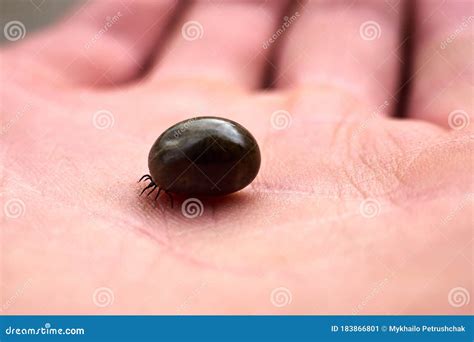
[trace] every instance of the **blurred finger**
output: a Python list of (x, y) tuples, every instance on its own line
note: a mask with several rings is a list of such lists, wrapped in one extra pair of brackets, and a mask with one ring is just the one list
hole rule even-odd
[(374, 105), (379, 105), (387, 101), (392, 105), (396, 100), (393, 94), (397, 83), (403, 42), (399, 42), (400, 21), (402, 6), (400, 1), (379, 1), (371, 0), (349, 1), (307, 1), (300, 10), (300, 14), (292, 24), (291, 30), (285, 40), (285, 45), (279, 65), (279, 72), (274, 83), (281, 87), (330, 86), (341, 88)]
[(418, 45), (415, 54), (415, 63), (413, 77), (414, 81), (413, 94), (408, 116), (433, 122), (442, 126), (457, 130), (473, 128), (469, 125), (472, 120), (473, 96), (474, 92), (473, 79), (474, 73), (473, 60), (473, 29), (472, 31), (474, 8), (472, 1), (420, 0), (417, 15), (417, 37)]
[(262, 43), (271, 36), (281, 10), (286, 6), (286, 1), (276, 1), (199, 1), (194, 3), (182, 22), (161, 59), (157, 63), (155, 71), (151, 76), (151, 83), (160, 80), (188, 80), (193, 79), (206, 80), (235, 86), (256, 87), (262, 83), (262, 74), (269, 50), (262, 48)]
[[(24, 63), (37, 63), (43, 67), (50, 67), (60, 81), (99, 85), (113, 85), (130, 79), (143, 71), (149, 55), (157, 41), (157, 37), (163, 33), (177, 3), (177, 0), (150, 1), (146, 0), (137, 0), (117, 1), (99, 0), (84, 5), (76, 9), (68, 19), (17, 47), (24, 50)], [(18, 59), (18, 53), (11, 53)]]

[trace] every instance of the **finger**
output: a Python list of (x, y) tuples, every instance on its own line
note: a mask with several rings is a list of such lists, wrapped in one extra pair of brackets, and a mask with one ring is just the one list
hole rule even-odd
[(47, 31), (30, 40), (26, 40), (24, 45), (17, 46), (27, 53), (28, 59), (52, 69), (60, 80), (97, 85), (114, 84), (128, 80), (139, 74), (145, 67), (147, 58), (157, 41), (157, 37), (164, 32), (166, 25), (176, 6), (176, 0), (152, 1), (140, 0), (114, 1), (99, 0), (76, 9), (70, 18)]
[(349, 1), (324, 1), (309, 1), (301, 9), (301, 15), (293, 24), (284, 48), (279, 65), (279, 72), (274, 82), (279, 87), (334, 86), (354, 94), (358, 97), (378, 105), (388, 100), (391, 104), (396, 100), (393, 96), (399, 70), (401, 49), (403, 44), (399, 40), (401, 9), (401, 1), (379, 1), (371, 0)]
[(166, 80), (194, 79), (214, 81), (235, 86), (256, 87), (262, 83), (262, 72), (270, 49), (262, 49), (262, 43), (271, 36), (281, 10), (286, 5), (286, 1), (279, 0), (270, 2), (262, 1), (237, 2), (221, 1), (204, 2), (204, 1), (195, 2), (189, 12), (180, 24), (166, 51), (151, 76), (150, 83)]
[(474, 73), (472, 44), (473, 40), (473, 29), (472, 31), (474, 9), (472, 1), (421, 0), (417, 13), (417, 37), (418, 45), (415, 55), (413, 96), (409, 109), (409, 116), (433, 122), (445, 127), (456, 129), (473, 129), (469, 124), (472, 118), (473, 77)]

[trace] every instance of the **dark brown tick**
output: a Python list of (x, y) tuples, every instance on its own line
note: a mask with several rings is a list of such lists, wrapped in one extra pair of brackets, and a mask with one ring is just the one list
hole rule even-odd
[(148, 160), (149, 174), (142, 176), (139, 182), (143, 180), (150, 180), (149, 184), (140, 194), (151, 188), (147, 195), (149, 195), (157, 188), (156, 200), (162, 190), (169, 195), (172, 207), (173, 203), (171, 193), (188, 196), (220, 196), (232, 193), (242, 189), (252, 182), (259, 170), (261, 161), (260, 152), (257, 142), (250, 132), (238, 123), (227, 119), (216, 117), (196, 117), (178, 123), (169, 128), (160, 135), (153, 145), (149, 153)]

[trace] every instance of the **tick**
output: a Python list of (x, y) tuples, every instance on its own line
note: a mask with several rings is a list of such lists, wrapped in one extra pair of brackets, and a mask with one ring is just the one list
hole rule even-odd
[(257, 142), (250, 132), (238, 123), (227, 119), (216, 117), (196, 117), (178, 123), (170, 127), (159, 136), (151, 148), (148, 157), (149, 174), (142, 176), (139, 182), (146, 180), (151, 181), (143, 190), (140, 195), (151, 188), (147, 196), (158, 188), (155, 200), (159, 197), (162, 190), (170, 197), (171, 207), (174, 202), (170, 193), (187, 196), (202, 196), (207, 197), (227, 195), (242, 189), (251, 183), (258, 173), (261, 161), (260, 152)]

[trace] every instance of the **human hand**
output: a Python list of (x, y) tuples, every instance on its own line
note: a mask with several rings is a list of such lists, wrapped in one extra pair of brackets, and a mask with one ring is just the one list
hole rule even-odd
[[(288, 8), (284, 2), (201, 2), (189, 8), (165, 1), (156, 2), (138, 1), (124, 5), (107, 1), (84, 7), (65, 23), (2, 50), (1, 78), (3, 179), (2, 270), (2, 302), (5, 313), (64, 314), (238, 314), (374, 314), (443, 314), (469, 313), (472, 307), (465, 299), (472, 290), (472, 126), (468, 122), (472, 107), (472, 30), (469, 25), (442, 49), (440, 45), (472, 11), (471, 2), (424, 1), (418, 10), (414, 24), (420, 29), (414, 46), (411, 97), (399, 99), (405, 88), (399, 78), (408, 62), (402, 52), (406, 42), (399, 34), (401, 19), (407, 15), (401, 3), (375, 1), (306, 3), (300, 8)], [(158, 201), (138, 196), (143, 186), (136, 182), (147, 170), (147, 152), (158, 135), (172, 124), (197, 115), (214, 115), (233, 119), (249, 129), (260, 144), (263, 164), (255, 181), (241, 192), (222, 198), (203, 201), (202, 215), (191, 219), (182, 214), (181, 201), (171, 209), (164, 198)], [(290, 27), (269, 41), (285, 21), (280, 15), (287, 14)], [(452, 293), (459, 288), (465, 301), (459, 305)], [(267, 74), (271, 89), (261, 89)], [(108, 15), (110, 27), (100, 34)], [(392, 118), (394, 112), (407, 118)]]

